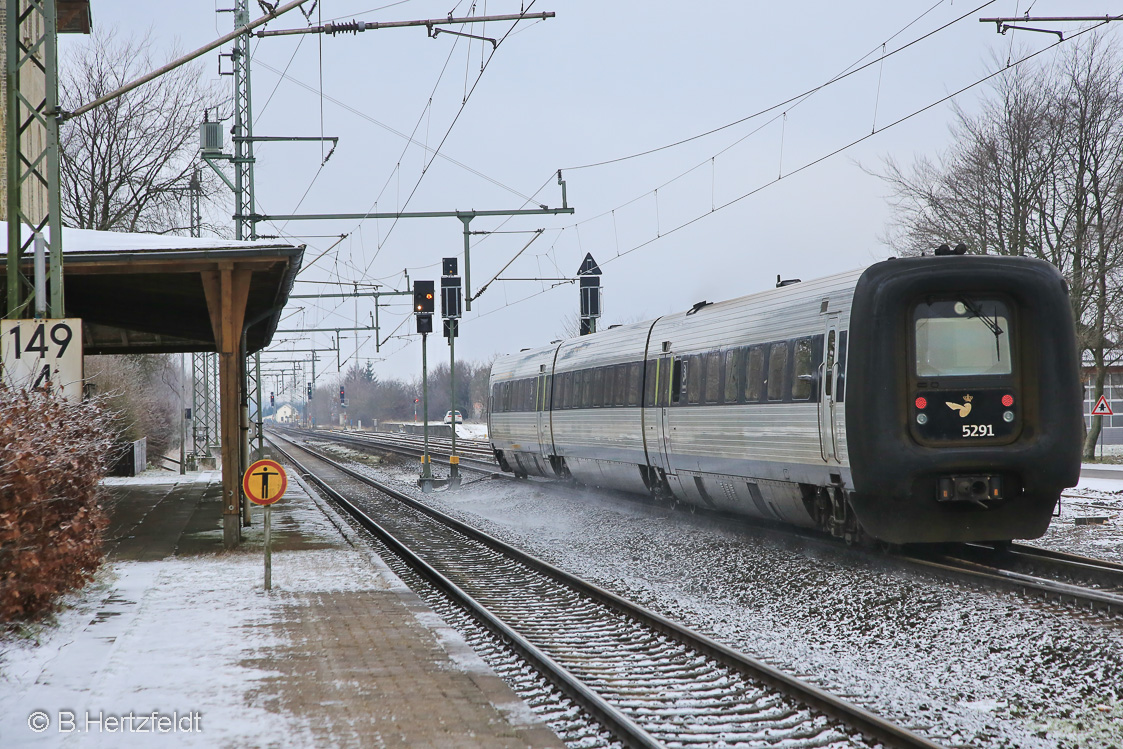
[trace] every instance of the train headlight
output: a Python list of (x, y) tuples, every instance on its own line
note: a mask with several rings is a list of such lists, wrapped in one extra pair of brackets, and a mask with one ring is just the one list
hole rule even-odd
[(921, 413), (917, 415), (916, 420), (918, 424), (923, 425), (928, 422), (928, 417), (925, 413)]
[(1003, 418), (1005, 422), (1009, 423), (1014, 421), (1015, 415), (1013, 411), (1008, 411), (1003, 412)]

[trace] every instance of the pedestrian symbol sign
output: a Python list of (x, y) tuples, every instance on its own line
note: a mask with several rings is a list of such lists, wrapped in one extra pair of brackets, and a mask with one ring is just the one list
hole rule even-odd
[(1113, 415), (1112, 409), (1105, 396), (1101, 395), (1091, 413), (1092, 415), (1107, 416)]
[(244, 475), (243, 482), (243, 488), (248, 498), (255, 503), (261, 505), (271, 505), (283, 496), (287, 488), (287, 476), (283, 468), (274, 460), (259, 460), (251, 465)]

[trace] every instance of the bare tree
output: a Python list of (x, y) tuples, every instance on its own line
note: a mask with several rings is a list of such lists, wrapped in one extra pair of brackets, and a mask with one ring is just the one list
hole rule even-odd
[[(151, 82), (64, 124), (60, 131), (62, 212), (64, 223), (78, 228), (153, 233), (186, 233), (190, 226), (190, 182), (197, 165), (198, 126), (207, 110), (219, 106), (224, 99), (218, 90), (202, 81), (200, 65), (186, 65), (169, 72)], [(97, 98), (158, 67), (152, 56), (150, 38), (119, 40), (112, 30), (98, 33), (72, 53), (61, 66), (60, 95), (62, 108), (70, 110)], [(221, 184), (209, 170), (202, 170), (200, 183), (204, 202), (217, 197)], [(207, 233), (223, 233), (219, 226), (206, 226)]]

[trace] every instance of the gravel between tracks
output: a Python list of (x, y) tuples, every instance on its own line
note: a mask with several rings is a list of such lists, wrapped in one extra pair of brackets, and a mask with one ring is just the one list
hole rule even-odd
[[(949, 746), (994, 747), (1123, 747), (1123, 627), (1118, 620), (1085, 616), (1068, 608), (882, 568), (876, 556), (861, 557), (777, 538), (734, 522), (667, 510), (590, 490), (559, 491), (484, 479), (468, 482), (459, 492), (428, 494), (431, 503), (535, 554), (869, 708), (892, 719), (929, 725), (928, 736)], [(1123, 539), (1123, 493), (1119, 482), (1090, 481), (1071, 491), (1060, 517), (1039, 545), (1107, 558), (1120, 558)], [(372, 475), (416, 491), (413, 467), (379, 470), (365, 467)], [(1111, 517), (1107, 525), (1076, 525), (1074, 520), (1094, 513)]]

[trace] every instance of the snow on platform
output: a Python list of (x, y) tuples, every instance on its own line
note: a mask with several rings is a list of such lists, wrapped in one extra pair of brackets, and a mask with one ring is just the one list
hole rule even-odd
[[(263, 531), (260, 507), (240, 549), (224, 553), (217, 512), (222, 486), (217, 472), (180, 475), (152, 471), (133, 479), (107, 479), (122, 512), (138, 519), (131, 526), (114, 519), (113, 557), (90, 586), (69, 598), (54, 624), (32, 627), (25, 636), (0, 638), (0, 747), (111, 746), (267, 746), (360, 745), (500, 747), (561, 746), (559, 741), (459, 637), (423, 604), (350, 529), (349, 525), (290, 475), (289, 492), (273, 509), (273, 591), (263, 590)], [(157, 561), (125, 561), (149, 558), (166, 548)]]

